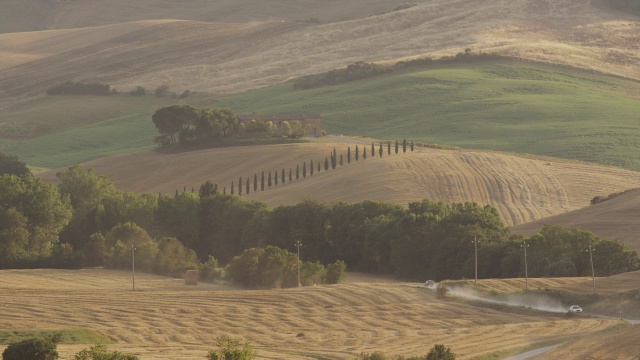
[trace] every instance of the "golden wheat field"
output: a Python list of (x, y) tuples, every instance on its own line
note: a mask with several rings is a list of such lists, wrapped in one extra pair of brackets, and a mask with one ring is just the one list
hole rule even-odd
[(20, 16), (21, 21), (7, 27), (22, 32), (0, 33), (0, 100), (9, 101), (37, 95), (52, 86), (68, 80), (107, 83), (122, 91), (128, 91), (139, 85), (152, 89), (167, 83), (178, 93), (187, 90), (217, 94), (237, 92), (280, 83), (290, 78), (340, 68), (357, 61), (382, 62), (417, 57), (450, 55), (469, 49), (478, 52), (493, 52), (521, 58), (585, 68), (636, 79), (640, 78), (638, 36), (640, 24), (634, 16), (610, 9), (598, 1), (582, 0), (493, 0), (480, 3), (470, 0), (441, 0), (421, 1), (408, 9), (392, 11), (398, 4), (389, 0), (332, 2), (310, 0), (294, 6), (281, 1), (243, 1), (244, 6), (230, 2), (196, 2), (188, 6), (166, 0), (114, 1), (69, 2), (58, 6), (35, 0), (24, 3), (13, 0), (2, 2), (7, 10)]
[[(525, 278), (509, 278), (507, 279), (478, 279), (477, 286), (488, 290), (505, 293), (521, 291), (525, 289)], [(529, 278), (528, 283), (529, 289), (544, 289), (570, 286), (577, 283), (580, 284), (591, 280), (591, 278), (585, 277), (565, 277), (563, 278)]]
[[(313, 142), (311, 143), (210, 149), (176, 154), (147, 152), (107, 158), (83, 164), (110, 179), (122, 190), (137, 192), (159, 192), (170, 194), (184, 189), (197, 191), (206, 180), (210, 180), (229, 191), (233, 180), (236, 194), (240, 176), (245, 186), (248, 176), (251, 183), (249, 195), (243, 190), (244, 197), (265, 202), (272, 206), (297, 203), (308, 196), (327, 203), (335, 201), (357, 202), (367, 200), (385, 201), (405, 206), (410, 202), (426, 198), (447, 203), (458, 202), (474, 202), (496, 206), (507, 226), (544, 218), (587, 206), (592, 197), (640, 186), (640, 174), (626, 170), (590, 164), (556, 160), (552, 161), (498, 153), (455, 150), (438, 150), (418, 147), (412, 152), (371, 157), (347, 164), (347, 146), (354, 154), (356, 144), (362, 149), (363, 143), (333, 142)], [(253, 191), (254, 176), (261, 177), (261, 171), (281, 174), (285, 168), (285, 182), (258, 192)], [(343, 155), (344, 165), (324, 171), (324, 154), (328, 157), (335, 147), (338, 156)], [(312, 159), (316, 169), (314, 175), (302, 178), (303, 161), (309, 166)], [(55, 181), (55, 170), (38, 175), (50, 181)], [(300, 180), (295, 180), (296, 165), (300, 170)], [(322, 171), (317, 173), (317, 163), (322, 162)], [(293, 182), (288, 181), (289, 168), (292, 172)]]
[[(136, 274), (136, 292), (131, 291), (131, 272), (96, 269), (72, 270), (6, 270), (0, 271), (0, 329), (47, 329), (84, 328), (96, 330), (115, 341), (110, 347), (138, 355), (143, 359), (202, 359), (214, 345), (216, 336), (227, 334), (250, 340), (262, 359), (351, 359), (361, 352), (381, 351), (391, 355), (423, 355), (436, 343), (446, 343), (462, 360), (483, 354), (526, 347), (541, 342), (597, 332), (619, 323), (615, 320), (599, 318), (567, 318), (557, 315), (477, 307), (458, 300), (440, 300), (433, 292), (418, 285), (389, 281), (377, 282), (371, 277), (360, 278), (356, 275), (346, 284), (279, 290), (242, 290), (227, 286), (201, 284), (196, 287), (184, 286), (182, 279), (172, 279), (146, 274)], [(63, 359), (68, 359), (86, 345), (60, 345), (59, 350)]]

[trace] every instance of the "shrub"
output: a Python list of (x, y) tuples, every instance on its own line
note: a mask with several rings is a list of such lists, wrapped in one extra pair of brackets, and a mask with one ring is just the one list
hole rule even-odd
[(145, 88), (141, 86), (137, 86), (136, 89), (135, 89), (130, 92), (129, 91), (129, 95), (134, 96), (142, 96), (146, 95), (146, 90)]
[(54, 360), (60, 358), (56, 348), (56, 344), (49, 340), (40, 338), (33, 338), (10, 344), (2, 354), (4, 360)]
[(251, 360), (256, 358), (256, 354), (252, 347), (248, 341), (243, 342), (238, 338), (234, 338), (227, 336), (219, 336), (216, 340), (217, 349), (209, 352), (206, 359), (213, 360)]
[(97, 344), (92, 347), (88, 349), (84, 349), (79, 352), (74, 356), (74, 360), (136, 360), (140, 359), (137, 356), (116, 351), (111, 352), (107, 349), (105, 345), (101, 344)]
[(455, 360), (456, 356), (449, 347), (445, 348), (445, 346), (441, 344), (437, 344), (430, 350), (426, 357), (426, 360)]
[(327, 266), (326, 274), (325, 279), (325, 283), (330, 284), (336, 284), (343, 283), (346, 277), (345, 273), (347, 265), (344, 261), (339, 260), (334, 263)]
[(200, 280), (207, 281), (214, 281), (222, 279), (223, 275), (223, 271), (219, 267), (218, 261), (213, 256), (209, 255), (208, 260), (200, 265), (199, 270), (199, 276)]

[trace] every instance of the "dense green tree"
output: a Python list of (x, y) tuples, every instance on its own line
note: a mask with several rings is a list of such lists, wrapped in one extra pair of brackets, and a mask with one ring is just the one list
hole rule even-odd
[(0, 152), (0, 175), (8, 174), (12, 174), (18, 176), (26, 176), (31, 175), (31, 171), (27, 168), (26, 164), (18, 159), (17, 156), (10, 155)]
[(426, 360), (455, 360), (456, 356), (451, 350), (451, 349), (441, 344), (437, 344), (430, 350), (426, 357)]
[(214, 196), (218, 194), (218, 188), (217, 184), (212, 183), (210, 180), (206, 180), (205, 183), (204, 183), (200, 186), (199, 193), (200, 198), (208, 197), (210, 196)]
[(279, 172), (277, 169), (274, 172), (274, 182), (276, 187), (278, 186)]
[(41, 338), (32, 338), (9, 344), (2, 354), (3, 360), (54, 360), (59, 358), (56, 344), (49, 340)]
[(0, 206), (0, 268), (10, 267), (19, 259), (25, 255), (26, 251), (26, 246), (28, 243), (30, 234), (27, 228), (28, 218), (14, 207), (8, 208)]
[[(152, 120), (162, 137), (167, 139), (171, 143), (176, 143), (180, 135), (185, 136), (190, 131), (192, 125), (195, 125), (196, 121), (200, 116), (200, 110), (197, 109), (189, 105), (173, 105), (157, 110), (152, 116)], [(185, 139), (191, 138), (188, 135)]]
[(375, 157), (375, 149), (374, 144), (372, 141), (371, 148), (371, 157)]
[[(58, 234), (69, 222), (72, 216), (72, 207), (68, 196), (62, 196), (54, 185), (46, 184), (42, 179), (30, 176), (20, 177), (13, 175), (0, 175), (0, 210), (8, 217), (1, 220), (2, 227), (0, 233), (6, 233), (9, 238), (1, 238), (0, 242), (4, 243), (3, 247), (14, 250), (17, 245), (22, 245), (22, 251), (36, 255), (48, 255), (52, 246), (59, 241)], [(8, 251), (15, 255), (15, 251)], [(25, 242), (24, 236), (28, 234)]]
[(326, 270), (325, 281), (328, 284), (338, 284), (343, 283), (346, 277), (346, 271), (347, 265), (343, 260), (339, 260), (334, 263), (328, 265)]
[(410, 143), (410, 149), (412, 153), (414, 150), (414, 143), (412, 139)]
[(271, 171), (269, 171), (268, 176), (268, 182), (267, 184), (270, 189), (272, 185), (272, 178)]
[(181, 242), (174, 238), (162, 238), (158, 243), (158, 252), (152, 264), (154, 272), (160, 274), (179, 277), (183, 274), (186, 265), (197, 263), (197, 258), (194, 251), (185, 247)]
[(292, 168), (290, 168), (289, 173), (289, 182), (291, 183), (293, 179), (292, 174)]
[(366, 160), (367, 156), (367, 150), (365, 146), (363, 146), (362, 159), (365, 160)]
[(317, 170), (319, 174), (321, 170), (321, 163), (319, 160), (317, 164)]
[(382, 157), (383, 153), (382, 142), (380, 142), (379, 147), (379, 157)]
[(230, 194), (233, 195), (234, 195), (234, 185), (233, 180), (231, 186), (230, 190)]
[(168, 237), (174, 237), (178, 239), (186, 246), (193, 249), (197, 248), (198, 236), (198, 211), (201, 199), (218, 196), (216, 195), (201, 197), (196, 194), (184, 192), (175, 197), (164, 196), (158, 197), (158, 206), (156, 212), (156, 221), (159, 229), (158, 233)]
[(343, 166), (343, 155), (341, 154), (340, 156), (339, 165), (342, 166)]
[[(106, 198), (96, 207), (95, 214), (96, 230), (105, 233), (112, 229), (115, 225), (129, 222), (133, 222), (155, 236), (158, 232), (158, 226), (156, 226), (156, 212), (158, 208), (159, 197), (154, 194), (144, 193), (118, 192)], [(199, 196), (191, 191), (192, 196), (197, 197)]]

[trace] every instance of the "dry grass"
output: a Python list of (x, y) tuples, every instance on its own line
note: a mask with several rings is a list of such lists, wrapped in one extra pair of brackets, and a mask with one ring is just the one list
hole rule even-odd
[[(478, 279), (477, 286), (488, 290), (502, 293), (517, 292), (525, 289), (525, 278), (511, 278), (509, 279)], [(566, 286), (570, 286), (577, 283), (581, 284), (592, 279), (591, 278), (583, 277), (566, 277), (564, 278), (529, 278), (528, 281), (529, 289), (541, 289), (556, 288)]]
[(640, 356), (640, 344), (638, 340), (640, 337), (640, 324), (616, 330), (585, 337), (577, 341), (566, 344), (544, 354), (540, 359), (592, 360), (601, 359), (616, 360), (625, 360), (638, 359)]
[[(251, 341), (262, 359), (351, 359), (362, 351), (382, 351), (388, 354), (424, 354), (436, 343), (446, 343), (463, 359), (497, 351), (525, 347), (538, 342), (595, 332), (616, 324), (616, 320), (577, 318), (570, 319), (544, 314), (527, 315), (521, 312), (506, 312), (492, 308), (478, 308), (460, 301), (443, 301), (435, 297), (434, 293), (418, 286), (394, 282), (379, 283), (365, 282), (284, 290), (255, 291), (239, 290), (220, 285), (183, 286), (181, 279), (169, 279), (146, 274), (136, 274), (136, 292), (130, 291), (131, 279), (129, 272), (90, 269), (77, 271), (63, 270), (0, 270), (1, 329), (11, 329), (84, 327), (101, 332), (116, 341), (112, 348), (136, 354), (148, 359), (202, 359), (213, 346), (216, 337), (225, 334), (242, 337)], [(59, 349), (63, 358), (68, 358), (86, 345), (60, 345)]]
[[(292, 77), (334, 69), (359, 60), (382, 61), (419, 56), (453, 54), (468, 48), (475, 51), (494, 52), (525, 58), (575, 66), (640, 79), (640, 71), (636, 65), (640, 57), (637, 41), (640, 25), (636, 18), (600, 7), (590, 0), (561, 0), (552, 2), (533, 0), (491, 0), (482, 4), (469, 0), (443, 0), (425, 1), (409, 9), (369, 17), (365, 16), (393, 9), (398, 4), (389, 0), (343, 2), (338, 4), (309, 0), (296, 6), (276, 2), (244, 1), (244, 7), (229, 1), (187, 5), (158, 0), (104, 2), (94, 1), (68, 3), (49, 22), (34, 18), (32, 28), (39, 29), (43, 26), (56, 28), (85, 26), (83, 28), (7, 34), (0, 35), (0, 101), (37, 95), (47, 88), (66, 80), (104, 82), (124, 91), (140, 84), (150, 89), (168, 83), (176, 93), (186, 89), (216, 93), (231, 93), (278, 83)], [(310, 17), (349, 21), (315, 24), (298, 21)], [(183, 19), (187, 21), (159, 21), (155, 19)]]
[[(607, 295), (616, 294), (627, 291), (640, 289), (640, 271), (635, 271), (616, 275), (608, 277), (596, 277), (596, 290), (599, 295)], [(567, 282), (550, 287), (560, 290), (573, 293), (586, 294), (591, 294), (593, 291), (593, 284), (591, 278), (583, 278), (583, 281)]]

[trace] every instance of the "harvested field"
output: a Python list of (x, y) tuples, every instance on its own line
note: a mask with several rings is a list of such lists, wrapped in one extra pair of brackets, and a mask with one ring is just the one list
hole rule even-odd
[(638, 340), (640, 337), (640, 325), (635, 325), (612, 331), (607, 332), (600, 334), (586, 337), (579, 340), (562, 345), (544, 354), (540, 359), (592, 360), (601, 359), (621, 360), (632, 359), (637, 359), (640, 353), (640, 344)]
[[(260, 359), (351, 359), (362, 351), (402, 355), (424, 354), (436, 343), (448, 344), (464, 360), (478, 355), (528, 346), (539, 342), (596, 332), (617, 324), (616, 320), (583, 318), (570, 319), (543, 313), (530, 314), (518, 310), (504, 311), (493, 308), (479, 308), (460, 301), (438, 299), (433, 292), (412, 284), (364, 282), (283, 290), (240, 290), (221, 285), (184, 286), (181, 279), (171, 279), (145, 274), (136, 274), (136, 292), (130, 291), (131, 279), (129, 272), (96, 269), (78, 270), (8, 270), (0, 271), (0, 326), (4, 329), (54, 329), (83, 327), (99, 331), (115, 341), (111, 348), (133, 353), (145, 359), (202, 359), (213, 346), (216, 336), (227, 334), (250, 340), (258, 351)], [(60, 345), (59, 349), (64, 359), (87, 345)]]
[[(503, 292), (507, 293), (521, 291), (525, 289), (525, 278), (512, 278), (510, 279), (478, 279), (477, 286), (492, 291)], [(580, 284), (591, 280), (591, 278), (583, 277), (567, 277), (565, 278), (529, 278), (528, 281), (529, 289), (535, 289), (542, 288), (540, 289), (556, 288), (566, 286), (570, 286), (577, 283)]]
[[(496, 207), (507, 225), (513, 225), (544, 218), (587, 206), (592, 197), (598, 194), (615, 192), (640, 186), (640, 174), (626, 170), (576, 162), (543, 160), (497, 153), (466, 151), (453, 151), (416, 148), (416, 152), (372, 158), (346, 164), (347, 145), (351, 147), (353, 157), (357, 139), (350, 144), (329, 142), (211, 149), (167, 155), (151, 152), (119, 156), (88, 162), (85, 166), (94, 168), (97, 174), (106, 176), (122, 190), (138, 192), (159, 192), (172, 194), (177, 190), (198, 188), (208, 179), (229, 191), (233, 180), (237, 189), (239, 177), (253, 181), (254, 175), (285, 170), (287, 181), (264, 191), (253, 192), (253, 186), (247, 199), (263, 201), (273, 206), (298, 203), (306, 197), (313, 197), (322, 202), (378, 200), (403, 205), (426, 198), (447, 203), (471, 201)], [(303, 162), (314, 161), (314, 167), (334, 150), (344, 156), (344, 166), (333, 169), (302, 178)], [(38, 175), (55, 182), (55, 171)], [(288, 169), (292, 170), (294, 182), (288, 183)], [(295, 181), (296, 165), (300, 167), (300, 179)]]
[[(615, 294), (631, 290), (636, 290), (640, 289), (640, 271), (635, 271), (616, 275), (608, 277), (596, 277), (596, 289), (598, 294), (605, 295)], [(591, 278), (587, 278), (583, 281), (569, 282), (553, 286), (554, 289), (575, 293), (585, 294), (589, 294), (593, 292), (593, 284)]]

